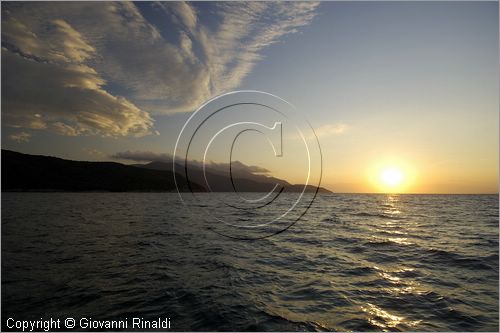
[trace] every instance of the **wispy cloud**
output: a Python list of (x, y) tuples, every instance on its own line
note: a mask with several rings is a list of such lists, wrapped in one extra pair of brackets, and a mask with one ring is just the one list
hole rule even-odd
[(105, 153), (100, 150), (94, 148), (90, 148), (86, 147), (87, 148), (82, 148), (82, 149), (88, 156), (96, 158), (95, 157), (101, 158), (106, 156)]
[(170, 154), (151, 152), (153, 151), (146, 151), (138, 150), (134, 151), (126, 150), (128, 151), (118, 152), (110, 156), (112, 158), (122, 160), (126, 160), (138, 162), (150, 162), (155, 161), (168, 162), (172, 162), (172, 157)]
[[(111, 158), (121, 160), (140, 162), (149, 162), (156, 161), (170, 163), (173, 161), (172, 155), (164, 153), (160, 153), (149, 151), (138, 150), (134, 151), (126, 150), (128, 151), (118, 152), (110, 156)], [(233, 161), (231, 165), (233, 172), (237, 173), (264, 174), (270, 173), (270, 170), (257, 166), (247, 165), (239, 161)], [(229, 163), (218, 163), (210, 161), (205, 165), (213, 171), (226, 172), (229, 170)], [(189, 161), (190, 167), (202, 168), (204, 162), (193, 160)]]
[(190, 31), (194, 31), (198, 23), (198, 14), (191, 4), (187, 2), (179, 1), (173, 2), (155, 2), (154, 6), (163, 10), (173, 22), (183, 25), (185, 29)]
[(130, 2), (70, 2), (61, 4), (44, 3), (6, 4), (2, 7), (2, 51), (3, 83), (2, 110), (5, 126), (47, 130), (64, 135), (141, 136), (155, 133), (152, 115), (194, 111), (202, 103), (215, 95), (237, 88), (263, 56), (263, 50), (312, 21), (319, 4), (314, 2), (283, 2), (217, 3), (204, 12), (192, 4), (183, 2), (161, 2), (150, 5), (172, 23), (171, 30), (163, 31), (146, 19), (136, 5)]
[(9, 139), (19, 142), (29, 142), (32, 135), (26, 132), (21, 132), (17, 133), (9, 135)]
[(318, 137), (326, 137), (330, 136), (339, 135), (345, 133), (350, 127), (349, 125), (342, 123), (337, 123), (335, 124), (326, 124), (319, 127), (315, 129), (315, 132)]
[(276, 43), (285, 35), (297, 32), (297, 28), (309, 24), (315, 16), (315, 10), (320, 3), (314, 2), (257, 2), (237, 3), (226, 2), (217, 4), (221, 23), (214, 30), (200, 25), (197, 35), (197, 39), (201, 45), (207, 59), (206, 63), (211, 77), (211, 93), (215, 94), (232, 89), (238, 86), (251, 71), (257, 62), (263, 58), (262, 52), (264, 48)]
[[(246, 173), (253, 174), (261, 174), (266, 175), (270, 173), (270, 170), (262, 167), (251, 165), (247, 165), (239, 161), (233, 161), (231, 164), (232, 172), (236, 174)], [(216, 170), (222, 172), (227, 172), (229, 169), (229, 163), (219, 163), (211, 162), (206, 165), (212, 170)], [(198, 166), (202, 168), (202, 163), (194, 161), (193, 163)]]
[[(260, 2), (216, 3), (213, 13), (217, 23), (213, 26), (208, 26), (203, 20), (203, 13), (198, 12), (191, 4), (183, 2), (159, 2), (155, 7), (177, 22), (177, 30), (170, 32), (177, 39), (177, 43), (167, 42), (157, 28), (146, 20), (133, 6), (127, 6), (128, 16), (134, 17), (134, 24), (118, 25), (115, 32), (107, 30), (106, 45), (100, 52), (106, 58), (111, 58), (110, 63), (106, 63), (100, 70), (127, 90), (136, 104), (154, 114), (166, 114), (180, 112), (191, 112), (211, 97), (237, 88), (263, 56), (262, 51), (267, 47), (277, 42), (285, 35), (297, 32), (297, 28), (309, 24), (315, 16), (315, 10), (319, 4), (312, 2), (302, 3)], [(123, 50), (115, 55), (116, 49)]]

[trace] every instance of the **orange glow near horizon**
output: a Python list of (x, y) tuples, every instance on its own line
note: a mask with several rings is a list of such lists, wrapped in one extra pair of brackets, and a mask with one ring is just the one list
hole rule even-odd
[(384, 186), (388, 187), (389, 188), (394, 188), (401, 185), (404, 181), (404, 175), (402, 171), (397, 168), (388, 168), (383, 170), (380, 176), (380, 180)]
[(388, 193), (405, 193), (412, 192), (416, 185), (416, 171), (414, 167), (411, 163), (403, 161), (399, 159), (392, 158), (375, 162), (368, 168), (367, 177), (367, 182), (370, 186), (373, 192)]

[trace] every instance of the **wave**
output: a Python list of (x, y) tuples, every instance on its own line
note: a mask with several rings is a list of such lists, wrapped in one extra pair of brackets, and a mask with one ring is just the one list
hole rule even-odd
[(373, 213), (363, 212), (359, 212), (357, 213), (352, 213), (351, 215), (355, 216), (366, 217), (375, 217), (385, 219), (397, 220), (401, 220), (404, 218), (397, 216), (396, 216), (380, 213)]
[(497, 263), (496, 267), (498, 270), (498, 262), (499, 258), (498, 254), (493, 254), (488, 256), (480, 257), (475, 257), (467, 256), (457, 253), (449, 251), (433, 248), (429, 249), (425, 249), (425, 254), (424, 256), (425, 260), (429, 260), (435, 263), (457, 266), (471, 270), (477, 270), (475, 269), (486, 270), (490, 270), (495, 269), (494, 263)]
[[(498, 331), (498, 214), (498, 198), (447, 196), (404, 196), (395, 206), (402, 214), (393, 216), (381, 208), (386, 196), (356, 195), (320, 196), (307, 215), (286, 232), (263, 240), (247, 242), (228, 239), (206, 230), (201, 218), (188, 216), (180, 207), (177, 194), (47, 194), (9, 194), (2, 195), (2, 213), (7, 223), (2, 223), (2, 281), (7, 287), (2, 289), (2, 317), (37, 318), (55, 315), (68, 317), (91, 312), (95, 319), (171, 316), (173, 329), (177, 331), (436, 331)], [(255, 219), (255, 211), (233, 211), (223, 206), (217, 212), (226, 217)], [(85, 212), (84, 221), (76, 212)]]

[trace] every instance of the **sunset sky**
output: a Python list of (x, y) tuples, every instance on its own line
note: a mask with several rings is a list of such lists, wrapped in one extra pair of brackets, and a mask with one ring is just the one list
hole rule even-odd
[[(78, 160), (112, 160), (124, 163), (145, 163), (172, 154), (177, 136), (189, 115), (208, 99), (231, 90), (251, 89), (272, 93), (290, 102), (308, 119), (318, 136), (323, 154), (323, 186), (337, 192), (479, 193), (498, 193), (499, 163), (499, 69), (498, 2), (438, 2), (210, 3), (10, 3), (2, 4), (2, 148), (33, 154), (42, 154)], [(295, 182), (293, 168), (283, 169), (259, 153), (261, 147), (248, 145), (248, 151), (239, 159), (246, 164), (263, 166), (276, 176)]]

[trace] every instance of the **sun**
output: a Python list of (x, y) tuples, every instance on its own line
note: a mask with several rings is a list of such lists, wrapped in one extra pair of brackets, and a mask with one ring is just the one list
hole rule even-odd
[(389, 168), (383, 169), (380, 175), (380, 180), (383, 185), (390, 188), (394, 188), (401, 185), (403, 183), (404, 179), (405, 178), (403, 173), (400, 169), (391, 167), (392, 168)]
[(372, 191), (380, 193), (407, 193), (410, 191), (414, 191), (415, 186), (417, 186), (418, 174), (413, 160), (400, 158), (382, 156), (381, 158), (368, 165), (366, 173), (366, 179)]

